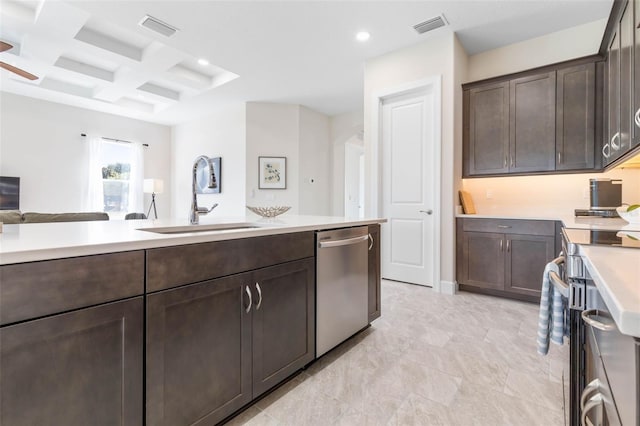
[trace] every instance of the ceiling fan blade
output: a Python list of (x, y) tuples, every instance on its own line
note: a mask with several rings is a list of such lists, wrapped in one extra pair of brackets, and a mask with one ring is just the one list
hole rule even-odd
[(13, 48), (13, 45), (10, 44), (2, 41), (0, 41), (0, 52), (3, 52), (12, 48)]
[(16, 74), (22, 77), (33, 81), (38, 79), (38, 77), (21, 69), (1, 61), (0, 62), (0, 68), (3, 68)]

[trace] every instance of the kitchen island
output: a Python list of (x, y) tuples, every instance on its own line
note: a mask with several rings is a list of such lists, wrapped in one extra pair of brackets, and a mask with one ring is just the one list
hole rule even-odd
[(380, 219), (352, 220), (338, 217), (288, 216), (269, 220), (256, 220), (245, 217), (202, 221), (200, 225), (190, 226), (183, 221), (125, 221), (6, 225), (0, 237), (0, 370), (0, 424), (98, 424), (149, 425), (214, 424), (223, 420), (315, 359), (315, 230), (368, 226), (373, 237), (369, 257), (369, 321), (380, 315), (379, 232)]

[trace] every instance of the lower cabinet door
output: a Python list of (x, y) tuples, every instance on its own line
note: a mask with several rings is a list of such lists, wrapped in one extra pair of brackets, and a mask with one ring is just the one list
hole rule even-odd
[(253, 397), (255, 398), (306, 365), (315, 358), (315, 258), (311, 258), (261, 269), (254, 272), (253, 292), (254, 296), (253, 314)]
[(143, 423), (143, 298), (139, 297), (123, 301), (93, 307), (4, 327), (0, 331), (0, 424), (13, 426), (30, 425), (62, 425), (69, 426), (126, 425), (137, 426)]
[(504, 289), (517, 293), (535, 296), (539, 297), (541, 290), (541, 285), (543, 273), (547, 262), (554, 258), (555, 239), (551, 236), (519, 235), (515, 234), (506, 234), (506, 255), (505, 259), (506, 265), (506, 285)]
[(462, 266), (463, 278), (462, 284), (472, 285), (483, 288), (503, 290), (505, 281), (504, 268), (504, 235), (500, 233), (470, 232), (464, 232), (462, 240), (463, 248), (462, 246), (463, 253), (462, 258), (464, 262)]
[(147, 296), (146, 381), (147, 398), (146, 405), (147, 424), (168, 426), (199, 425), (213, 425), (228, 416), (251, 400), (251, 300), (246, 291), (251, 282), (251, 273), (246, 273), (190, 285), (153, 294)]

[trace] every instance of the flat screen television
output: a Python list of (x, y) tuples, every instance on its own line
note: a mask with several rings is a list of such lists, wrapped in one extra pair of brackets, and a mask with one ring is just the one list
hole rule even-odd
[(0, 210), (20, 210), (20, 177), (10, 177), (0, 176)]

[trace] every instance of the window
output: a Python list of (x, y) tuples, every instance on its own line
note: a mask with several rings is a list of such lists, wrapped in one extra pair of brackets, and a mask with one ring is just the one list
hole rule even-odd
[(136, 212), (142, 212), (142, 190), (143, 172), (142, 145), (135, 143), (128, 143), (107, 141), (100, 138), (92, 138), (90, 142), (89, 157), (89, 191), (87, 199), (87, 209), (93, 211), (102, 211), (109, 214), (110, 219), (123, 219), (127, 213)]

